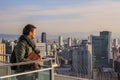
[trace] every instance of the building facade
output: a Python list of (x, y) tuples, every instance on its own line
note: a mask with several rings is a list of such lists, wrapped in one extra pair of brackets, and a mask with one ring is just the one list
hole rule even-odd
[(93, 63), (94, 67), (99, 67), (97, 66), (102, 67), (108, 67), (110, 63), (110, 62), (113, 58), (112, 57), (112, 45), (111, 36), (111, 32), (107, 31), (102, 31), (104, 32), (100, 32), (100, 36), (92, 36), (92, 47), (93, 59)]
[(36, 47), (40, 50), (40, 54), (42, 57), (46, 56), (46, 43), (36, 43)]
[(44, 43), (46, 43), (46, 33), (44, 32), (42, 32), (41, 38), (41, 42)]
[(72, 58), (72, 62), (73, 70), (76, 72), (74, 73), (78, 73), (82, 75), (82, 74), (86, 74), (86, 76), (92, 73), (92, 45), (90, 43), (89, 44), (87, 40), (83, 40), (81, 44), (77, 47), (76, 46), (73, 50)]
[(59, 47), (63, 47), (64, 46), (63, 37), (61, 36), (60, 35), (58, 40), (59, 44)]
[(70, 47), (72, 45), (72, 41), (70, 37), (68, 39), (68, 46)]
[(0, 57), (0, 61), (6, 61), (6, 56), (2, 56), (2, 55), (6, 55), (6, 44), (4, 43), (0, 43), (0, 54), (2, 54)]

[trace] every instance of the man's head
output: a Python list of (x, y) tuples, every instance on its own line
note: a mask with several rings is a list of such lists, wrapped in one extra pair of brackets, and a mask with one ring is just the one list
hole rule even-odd
[(33, 25), (29, 24), (25, 26), (23, 30), (23, 35), (26, 35), (32, 38), (35, 38), (36, 34), (36, 27)]

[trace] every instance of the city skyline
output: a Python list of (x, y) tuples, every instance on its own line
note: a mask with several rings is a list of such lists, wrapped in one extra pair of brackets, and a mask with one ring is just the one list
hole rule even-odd
[(99, 0), (101, 1), (95, 0), (68, 0), (70, 1), (64, 0), (44, 0), (46, 1), (40, 0), (36, 0), (32, 1), (26, 0), (22, 1), (10, 0), (2, 0), (0, 4), (0, 18), (0, 33), (15, 34), (21, 34), (22, 30), (22, 29), (25, 25), (29, 23), (35, 25), (37, 28), (37, 33), (40, 34), (41, 32), (52, 33), (50, 34), (57, 33), (61, 33), (80, 32), (87, 32), (85, 33), (92, 32), (107, 31), (111, 31), (114, 33), (119, 33), (120, 27), (119, 28), (120, 22), (119, 24), (120, 16), (119, 17), (120, 10), (119, 12), (120, 6), (120, 1), (118, 0)]

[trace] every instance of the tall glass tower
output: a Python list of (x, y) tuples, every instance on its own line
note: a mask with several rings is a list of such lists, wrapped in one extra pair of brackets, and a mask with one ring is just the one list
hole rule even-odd
[(42, 43), (46, 43), (46, 33), (44, 32), (42, 32), (41, 37), (41, 41)]
[(59, 39), (59, 46), (62, 47), (64, 45), (63, 40), (63, 38), (60, 34)]
[(108, 31), (102, 31), (101, 33), (100, 31), (100, 36), (92, 36), (92, 48), (93, 58), (93, 62), (94, 66), (106, 67), (109, 66), (110, 62), (111, 58), (112, 60), (112, 56), (111, 49), (112, 45), (111, 41), (112, 43), (111, 39), (111, 35), (112, 33)]

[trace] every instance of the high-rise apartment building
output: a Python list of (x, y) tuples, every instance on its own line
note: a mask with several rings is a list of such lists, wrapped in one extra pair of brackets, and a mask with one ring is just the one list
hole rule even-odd
[(44, 32), (42, 32), (41, 37), (41, 41), (42, 43), (46, 43), (46, 33)]
[[(89, 44), (87, 40), (82, 40), (82, 42), (79, 46), (74, 48), (72, 52), (73, 52), (72, 55), (72, 63), (73, 69), (76, 73), (85, 74), (86, 76), (92, 73), (92, 45), (90, 43)], [(87, 68), (88, 70), (89, 71), (86, 70)]]
[(98, 66), (101, 67), (105, 67), (109, 66), (110, 63), (113, 58), (112, 57), (112, 45), (111, 36), (111, 32), (107, 31), (102, 31), (101, 33), (100, 31), (100, 36), (92, 36), (92, 46), (93, 60), (93, 64), (95, 68), (95, 66), (98, 67)]

